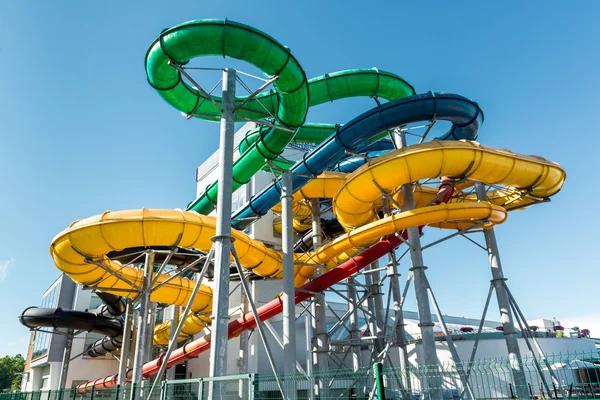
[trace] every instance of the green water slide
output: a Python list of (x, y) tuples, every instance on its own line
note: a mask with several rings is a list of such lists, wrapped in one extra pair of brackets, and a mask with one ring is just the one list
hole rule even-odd
[[(230, 57), (250, 63), (260, 69), (268, 78), (277, 77), (270, 92), (261, 93), (236, 110), (236, 121), (245, 121), (244, 117), (254, 120), (265, 120), (276, 126), (258, 130), (253, 139), (248, 140), (242, 153), (233, 166), (233, 191), (249, 181), (251, 177), (266, 165), (266, 160), (275, 160), (296, 136), (306, 143), (319, 143), (332, 133), (336, 126), (325, 124), (314, 124), (303, 126), (309, 107), (344, 98), (363, 96), (393, 100), (415, 94), (413, 87), (397, 75), (375, 69), (359, 69), (336, 72), (307, 80), (304, 71), (289, 49), (268, 35), (247, 25), (227, 20), (197, 20), (184, 23), (163, 31), (150, 47), (146, 55), (145, 64), (148, 81), (164, 100), (183, 113), (208, 120), (220, 121), (220, 97), (212, 96), (212, 101), (199, 91), (183, 81), (179, 69), (192, 59), (203, 56), (219, 56)], [(204, 193), (186, 208), (206, 215), (214, 209), (219, 189), (216, 180), (206, 188)], [(247, 98), (243, 96), (237, 96), (235, 106), (240, 106)]]

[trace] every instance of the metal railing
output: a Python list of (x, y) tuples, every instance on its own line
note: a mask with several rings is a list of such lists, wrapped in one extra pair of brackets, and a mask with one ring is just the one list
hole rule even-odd
[[(489, 359), (478, 359), (469, 365), (464, 365), (461, 371), (468, 375), (468, 389), (459, 373), (461, 366), (453, 363), (443, 363), (435, 366), (401, 368), (377, 364), (371, 367), (363, 367), (356, 371), (349, 369), (336, 369), (320, 371), (309, 376), (304, 374), (278, 375), (285, 393), (296, 393), (296, 399), (435, 399), (503, 399), (516, 398), (518, 392), (513, 382), (511, 364), (508, 358), (493, 358)], [(597, 352), (548, 355), (544, 358), (531, 356), (523, 358), (522, 366), (527, 378), (527, 390), (531, 399), (557, 398), (568, 399), (600, 399), (600, 358)], [(272, 374), (246, 374), (214, 378), (200, 378), (164, 381), (160, 390), (154, 390), (151, 400), (208, 400), (208, 389), (211, 384), (219, 388), (215, 398), (224, 399), (267, 400), (283, 398), (276, 377)], [(0, 393), (0, 400), (131, 400), (137, 392), (131, 384), (126, 387), (92, 391), (84, 394), (77, 393), (76, 389), (45, 391)], [(311, 396), (318, 382), (327, 381), (328, 388), (318, 396)], [(144, 385), (141, 390), (148, 390), (149, 385)]]

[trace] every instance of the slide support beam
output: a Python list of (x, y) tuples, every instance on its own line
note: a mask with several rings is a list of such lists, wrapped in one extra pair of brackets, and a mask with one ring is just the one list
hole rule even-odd
[[(294, 299), (295, 295), (294, 276), (294, 251), (292, 225), (293, 225), (292, 200), (293, 191), (292, 186), (292, 175), (289, 169), (281, 174), (282, 229), (283, 274), (283, 348), (284, 358), (283, 373), (290, 376), (296, 372), (296, 332), (295, 303)], [(286, 397), (291, 399), (296, 397), (296, 393), (295, 380), (291, 377), (286, 381), (285, 388)]]
[[(484, 229), (484, 234), (492, 276), (492, 284), (495, 291), (500, 312), (504, 335), (509, 356), (511, 371), (518, 397), (525, 398), (529, 397), (527, 382), (524, 370), (515, 327), (510, 305), (509, 297), (505, 285), (505, 279), (503, 272), (496, 239), (494, 229)], [(486, 191), (484, 185), (480, 182), (475, 182), (475, 189), (478, 200), (483, 201), (487, 201)]]
[[(413, 227), (408, 229), (408, 244), (410, 251), (412, 266), (410, 270), (413, 274), (413, 278), (419, 318), (419, 326), (421, 331), (422, 349), (423, 356), (419, 361), (420, 366), (425, 366), (430, 369), (439, 364), (436, 351), (433, 327), (434, 325), (431, 316), (431, 309), (429, 299), (427, 279), (425, 273), (427, 268), (424, 264), (419, 231), (418, 227)], [(429, 390), (432, 399), (442, 399), (441, 382), (437, 373), (433, 372), (427, 381), (426, 386)], [(412, 182), (402, 186), (402, 191), (404, 210), (411, 210), (415, 208)], [(400, 139), (397, 144), (399, 148), (407, 147), (405, 131), (400, 130), (399, 135)]]
[[(217, 201), (217, 212), (216, 235), (213, 239), (215, 251), (214, 270), (215, 287), (212, 306), (213, 316), (211, 331), (212, 343), (210, 355), (209, 377), (219, 377), (227, 374), (227, 332), (229, 320), (228, 312), (229, 308), (229, 294), (230, 256), (232, 248), (231, 231), (232, 187), (232, 177), (234, 142), (234, 116), (235, 100), (236, 70), (226, 67), (223, 71), (222, 102), (222, 110), (220, 131), (218, 192)], [(225, 394), (213, 390), (216, 382), (210, 381), (208, 398), (222, 398)], [(223, 385), (217, 385), (220, 389)]]
[(136, 398), (143, 399), (142, 384), (143, 377), (142, 372), (144, 363), (146, 360), (146, 345), (147, 343), (146, 336), (152, 333), (147, 331), (147, 323), (150, 306), (150, 295), (152, 287), (152, 275), (155, 256), (154, 251), (148, 250), (145, 256), (144, 277), (142, 290), (140, 294), (140, 300), (138, 316), (136, 345), (133, 372), (132, 383)]

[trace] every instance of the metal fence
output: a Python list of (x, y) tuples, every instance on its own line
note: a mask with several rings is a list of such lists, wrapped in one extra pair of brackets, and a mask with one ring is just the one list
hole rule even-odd
[[(404, 369), (377, 364), (372, 367), (363, 367), (356, 371), (349, 369), (340, 369), (320, 371), (309, 376), (302, 374), (287, 375), (259, 374), (235, 375), (217, 378), (201, 378), (166, 381), (152, 393), (152, 400), (202, 400), (209, 399), (209, 392), (213, 394), (212, 399), (236, 399), (259, 400), (284, 399), (282, 392), (290, 399), (439, 399), (500, 399), (517, 398), (518, 389), (513, 383), (511, 362), (506, 358), (480, 359), (462, 367), (453, 363), (424, 367)], [(600, 399), (600, 361), (597, 353), (548, 355), (544, 357), (527, 357), (522, 359), (522, 367), (527, 380), (527, 392), (531, 399), (555, 398)], [(129, 385), (123, 388), (103, 389), (81, 394), (74, 389), (46, 391), (1, 393), (0, 400), (129, 400), (136, 397), (137, 391)], [(149, 392), (151, 381), (142, 387), (142, 392)]]

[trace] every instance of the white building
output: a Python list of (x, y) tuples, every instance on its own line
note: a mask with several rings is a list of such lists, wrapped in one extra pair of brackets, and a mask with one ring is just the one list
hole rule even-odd
[[(65, 347), (67, 340), (65, 335), (48, 333), (50, 328), (32, 332), (33, 344), (29, 349), (27, 356), (26, 367), (22, 382), (22, 391), (49, 390), (59, 389), (59, 385)], [(86, 382), (93, 376), (114, 373), (118, 367), (118, 363), (114, 357), (108, 356), (93, 358), (84, 353), (85, 348), (103, 336), (93, 333), (83, 332), (74, 337), (71, 352), (71, 359), (66, 382), (68, 387), (73, 387), (82, 382)], [(77, 310), (82, 311), (95, 309), (102, 304), (101, 300), (89, 290), (83, 290), (67, 276), (62, 274), (53, 282), (43, 295), (40, 307), (54, 308), (59, 307), (65, 310)]]

